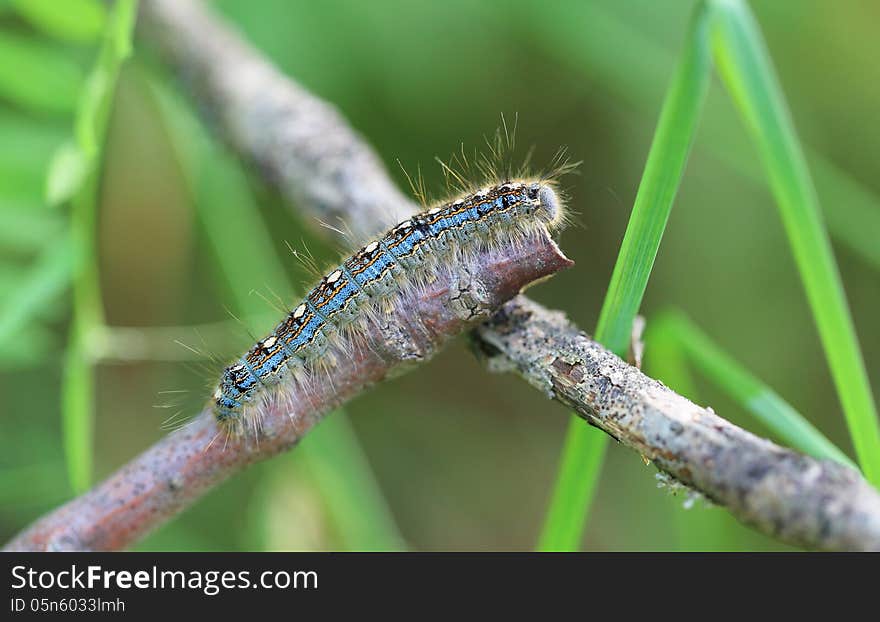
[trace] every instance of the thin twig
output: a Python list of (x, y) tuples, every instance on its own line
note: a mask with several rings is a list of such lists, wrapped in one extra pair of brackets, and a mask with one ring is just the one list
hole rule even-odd
[[(655, 461), (656, 465), (730, 510), (737, 518), (781, 540), (816, 548), (875, 548), (880, 546), (878, 494), (853, 471), (791, 452), (759, 439), (663, 388), (672, 411), (658, 410), (654, 395), (641, 390), (646, 386), (662, 387), (591, 341), (592, 353), (606, 361), (607, 367), (630, 372), (612, 375), (622, 386), (609, 385), (602, 366), (585, 365), (557, 339), (578, 330), (553, 313), (521, 297), (505, 306), (506, 312), (475, 332), (478, 342), (496, 344), (492, 366), (521, 369), (525, 378), (574, 408), (611, 435)], [(220, 131), (238, 151), (258, 163), (270, 183), (274, 181), (284, 198), (320, 218), (341, 217), (362, 235), (372, 233), (376, 223), (386, 222), (385, 202), (398, 214), (416, 208), (402, 200), (377, 159), (328, 104), (303, 91), (197, 3), (166, 0), (150, 0), (145, 6), (152, 24), (149, 32), (168, 56), (170, 64), (186, 75), (195, 77), (196, 96), (220, 121)], [(590, 386), (605, 387), (604, 402), (578, 400), (546, 383), (552, 378), (561, 379), (560, 360), (573, 366), (571, 373), (586, 374), (574, 388), (581, 391)], [(333, 137), (329, 145), (281, 139), (277, 137), (316, 135), (308, 127), (320, 127), (320, 137)], [(318, 161), (328, 162), (327, 171), (354, 171), (330, 179), (308, 175), (322, 169)], [(338, 186), (331, 200), (301, 200), (316, 196), (327, 186)], [(303, 151), (318, 157), (306, 167), (301, 164)], [(560, 333), (552, 332), (548, 318), (554, 318)], [(629, 399), (616, 402), (608, 393)], [(689, 416), (696, 411), (702, 415), (694, 420)], [(694, 443), (682, 448), (684, 438)]]
[[(342, 218), (360, 236), (371, 234), (388, 216), (385, 203), (396, 216), (417, 207), (401, 198), (375, 154), (345, 123), (331, 106), (309, 94), (255, 51), (234, 32), (205, 10), (199, 1), (149, 0), (145, 4), (149, 36), (166, 52), (169, 63), (184, 75), (192, 77), (196, 98), (219, 122), (219, 131), (235, 149), (256, 163), (269, 183), (274, 183), (290, 205), (323, 219)], [(656, 465), (726, 507), (738, 518), (777, 538), (815, 548), (877, 548), (878, 494), (858, 474), (835, 464), (820, 462), (769, 444), (713, 415), (710, 417), (730, 436), (729, 449), (743, 443), (743, 451), (724, 454), (727, 465), (693, 452), (675, 453), (683, 463), (676, 466), (663, 460), (682, 438), (698, 438), (707, 430), (696, 421), (681, 420), (682, 433), (659, 426), (648, 435), (640, 434), (638, 413), (651, 410), (652, 404), (639, 402), (645, 396), (636, 390), (650, 380), (639, 373), (622, 389), (631, 390), (633, 398), (627, 405), (633, 416), (612, 416), (590, 420), (641, 454), (655, 459)], [(517, 307), (530, 313), (507, 313), (499, 318), (517, 317), (516, 326), (492, 360), (496, 368), (503, 359), (509, 367), (520, 367), (524, 361), (563, 360), (551, 342), (524, 338), (547, 327), (536, 316), (547, 319), (553, 313), (521, 297)], [(500, 319), (476, 331), (477, 340), (484, 343), (503, 326), (512, 331), (514, 326)], [(837, 477), (850, 483), (832, 495), (827, 483)], [(610, 363), (625, 364), (613, 355), (593, 344)], [(757, 464), (774, 467), (758, 477), (752, 469)], [(787, 459), (806, 469), (799, 480)], [(793, 486), (798, 490), (814, 489), (814, 495), (790, 495)], [(318, 140), (286, 140), (277, 137), (318, 137)], [(303, 166), (304, 153), (315, 160)], [(567, 402), (564, 392), (550, 395)], [(336, 187), (336, 193), (321, 191), (328, 186)], [(534, 384), (538, 368), (527, 379)], [(303, 197), (329, 196), (329, 199), (316, 200)], [(268, 97), (253, 97), (253, 93), (270, 94)], [(535, 314), (535, 325), (525, 318)], [(840, 520), (836, 525), (827, 525), (829, 520)]]
[(355, 350), (328, 352), (336, 361), (331, 382), (316, 382), (296, 387), (296, 393), (283, 403), (269, 406), (257, 433), (225, 438), (208, 408), (185, 427), (173, 432), (90, 491), (42, 518), (6, 545), (5, 550), (114, 550), (126, 547), (200, 497), (209, 488), (252, 463), (270, 457), (295, 445), (322, 415), (376, 383), (396, 375), (428, 360), (446, 341), (490, 316), (491, 312), (530, 283), (571, 265), (549, 238), (536, 237), (520, 249), (483, 251), (470, 267), (457, 266), (455, 271), (441, 271), (431, 285), (410, 293), (396, 311), (374, 327), (376, 337)]
[[(812, 459), (762, 440), (686, 400), (603, 349), (558, 314), (520, 297), (474, 333), (480, 351), (494, 370), (515, 370), (548, 395), (571, 406), (591, 422), (650, 459), (662, 470), (726, 507), (741, 520), (781, 540), (814, 548), (880, 549), (880, 495), (854, 471), (831, 462)], [(219, 130), (232, 146), (252, 160), (290, 203), (328, 222), (341, 217), (358, 236), (367, 236), (416, 208), (395, 189), (378, 159), (334, 109), (294, 84), (197, 3), (183, 0), (148, 0), (143, 3), (144, 33), (163, 48), (171, 65), (190, 78), (199, 99), (217, 121)], [(235, 442), (220, 453), (219, 448), (203, 449), (214, 432), (213, 421), (205, 413), (191, 427), (171, 435), (90, 492), (44, 518), (6, 546), (19, 549), (74, 548), (121, 548), (201, 495), (207, 488), (248, 464), (293, 445), (330, 405), (348, 399), (407, 360), (405, 348), (390, 362), (369, 358), (345, 361), (337, 372), (344, 381), (309, 397), (312, 403), (297, 410), (290, 421), (281, 414), (269, 416), (260, 448)], [(459, 316), (451, 317), (436, 296), (419, 300), (418, 313), (429, 319), (437, 316), (443, 338), (465, 327)], [(501, 302), (500, 289), (511, 295), (516, 283), (531, 280), (511, 277), (510, 266), (492, 264), (478, 273), (505, 283), (489, 289), (493, 301)], [(547, 248), (530, 256), (560, 268), (563, 260)]]

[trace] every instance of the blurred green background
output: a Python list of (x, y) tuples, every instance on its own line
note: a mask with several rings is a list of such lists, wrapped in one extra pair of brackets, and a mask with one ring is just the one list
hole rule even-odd
[[(695, 1), (447, 2), (307, 2), (222, 0), (216, 7), (289, 75), (336, 106), (376, 148), (396, 180), (407, 187), (395, 159), (412, 171), (420, 166), (430, 189), (442, 194), (442, 175), (432, 158), (479, 146), (504, 115), (519, 114), (518, 143), (535, 146), (535, 164), (546, 163), (561, 144), (583, 165), (564, 181), (577, 224), (562, 235), (561, 245), (577, 266), (529, 292), (538, 301), (564, 311), (588, 332), (594, 327), (638, 185), (660, 107)], [(139, 39), (119, 78), (102, 159), (97, 244), (105, 319), (110, 326), (136, 328), (106, 350), (96, 376), (95, 478), (107, 475), (161, 436), (168, 390), (186, 390), (176, 402), (194, 414), (213, 379), (194, 362), (155, 360), (187, 356), (173, 339), (231, 355), (250, 338), (225, 310), (254, 290), (277, 293), (291, 302), (311, 278), (285, 247), (310, 248), (324, 266), (337, 257), (337, 249), (285, 207), (253, 174), (192, 121), (193, 108), (144, 41)], [(513, 377), (485, 373), (461, 339), (430, 364), (369, 392), (345, 407), (365, 460), (354, 465), (371, 470), (405, 546), (425, 550), (517, 550), (534, 548), (554, 479), (569, 412)], [(778, 392), (852, 457), (851, 444), (789, 247), (755, 153), (729, 98), (715, 83), (712, 87), (697, 139), (642, 307), (647, 318), (668, 307), (681, 308), (725, 350)], [(813, 169), (875, 395), (880, 394), (880, 292), (878, 242), (880, 123), (879, 4), (857, 1), (755, 0), (749, 3), (760, 24)], [(77, 0), (63, 18), (39, 10), (47, 2), (0, 2), (0, 313), (13, 314), (33, 295), (40, 259), (66, 227), (68, 209), (46, 201), (46, 174), (57, 148), (71, 137), (77, 101), (97, 52), (106, 12), (100, 2)], [(70, 310), (70, 289), (65, 286), (15, 331), (0, 335), (0, 539), (5, 540), (42, 513), (72, 496), (61, 445), (60, 388)], [(345, 536), (336, 495), (348, 486), (297, 450), (236, 476), (137, 546), (149, 550), (339, 549), (363, 547)], [(725, 512), (659, 489), (654, 470), (626, 448), (611, 444), (583, 546), (590, 550), (783, 549), (731, 519)], [(272, 247), (287, 275), (264, 275), (246, 264), (232, 286), (218, 269), (217, 248), (198, 213), (240, 209), (244, 204), (270, 227)], [(760, 435), (769, 432), (698, 375), (694, 399)], [(276, 318), (270, 304), (255, 300), (265, 313), (245, 323), (266, 327)], [(302, 445), (320, 457), (323, 424)], [(647, 370), (663, 378), (662, 363), (649, 359)], [(113, 346), (137, 361), (117, 361)], [(357, 523), (359, 506), (344, 509)], [(241, 244), (230, 227), (229, 246)]]

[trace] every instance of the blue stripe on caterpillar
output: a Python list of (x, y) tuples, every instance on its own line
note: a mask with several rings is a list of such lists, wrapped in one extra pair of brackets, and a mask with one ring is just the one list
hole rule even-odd
[(444, 262), (448, 264), (451, 253), (463, 253), (503, 240), (513, 240), (539, 228), (554, 228), (562, 221), (562, 205), (550, 182), (516, 181), (493, 186), (430, 209), (396, 225), (379, 239), (368, 244), (343, 261), (341, 265), (326, 275), (296, 308), (286, 316), (271, 334), (257, 343), (241, 358), (224, 370), (214, 396), (214, 414), (221, 424), (239, 425), (244, 409), (260, 395), (261, 390), (276, 384), (289, 374), (294, 374), (315, 365), (325, 354), (334, 333), (355, 326), (370, 305), (381, 307), (404, 286)]

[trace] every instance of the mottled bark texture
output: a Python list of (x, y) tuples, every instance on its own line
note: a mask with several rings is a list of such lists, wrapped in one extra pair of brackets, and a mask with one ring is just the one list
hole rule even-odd
[[(234, 149), (254, 162), (292, 207), (328, 222), (341, 217), (357, 236), (367, 237), (397, 218), (417, 210), (417, 205), (400, 196), (377, 157), (331, 105), (311, 95), (277, 69), (196, 0), (144, 0), (144, 35), (161, 48), (171, 66), (190, 79), (201, 107), (212, 112), (220, 133)], [(813, 548), (878, 548), (876, 525), (880, 517), (876, 492), (854, 472), (824, 462), (821, 471), (807, 471), (798, 485), (808, 486), (816, 474), (817, 495), (803, 498), (791, 490), (791, 481), (777, 480), (775, 471), (756, 479), (751, 459), (764, 448), (767, 465), (782, 452), (792, 464), (819, 464), (815, 461), (760, 440), (713, 415), (730, 437), (725, 464), (709, 459), (692, 461), (674, 470), (658, 459), (691, 437), (677, 430), (705, 431), (687, 417), (666, 428), (661, 426), (642, 436), (635, 428), (630, 435), (610, 424), (616, 420), (619, 427), (638, 420), (621, 416), (609, 419), (604, 429), (672, 474), (730, 510), (733, 514), (762, 531), (784, 540)], [(549, 360), (558, 360), (552, 345), (510, 337), (491, 360), (497, 368), (505, 358), (512, 369), (540, 355)], [(825, 526), (848, 506), (844, 499), (853, 492), (852, 505), (860, 509), (864, 530), (849, 532), (854, 538), (840, 541), (822, 535)], [(842, 492), (825, 498), (831, 473), (851, 482)], [(520, 296), (518, 303), (545, 317), (553, 313)], [(531, 321), (519, 315), (519, 334), (528, 333)], [(741, 454), (735, 450), (737, 440), (753, 441)], [(739, 497), (718, 494), (722, 490), (741, 492)], [(752, 497), (744, 491), (756, 491), (760, 483), (762, 494)], [(485, 335), (491, 324), (477, 332), (478, 340)], [(642, 412), (637, 401), (630, 403), (635, 412)], [(297, 136), (299, 140), (280, 140), (280, 136)], [(817, 526), (811, 531), (804, 528), (808, 523)], [(362, 188), (376, 189), (363, 193)]]
[(394, 312), (375, 324), (370, 341), (350, 350), (327, 353), (336, 359), (331, 381), (319, 372), (306, 388), (292, 384), (292, 394), (280, 402), (269, 402), (258, 433), (226, 438), (208, 408), (184, 428), (173, 432), (93, 489), (42, 518), (6, 545), (5, 550), (117, 550), (128, 546), (202, 496), (209, 488), (254, 462), (268, 458), (295, 445), (324, 414), (372, 385), (429, 360), (449, 339), (485, 319), (506, 300), (512, 298), (527, 284), (572, 265), (548, 238), (538, 238), (516, 250), (483, 251), (466, 270), (439, 271), (435, 281), (423, 289), (413, 290)]
[[(516, 371), (549, 396), (566, 403), (591, 422), (759, 530), (787, 542), (820, 549), (880, 549), (880, 496), (855, 471), (784, 449), (731, 425), (708, 409), (698, 407), (603, 349), (558, 314), (519, 296), (473, 335), (492, 369)], [(349, 127), (334, 108), (305, 91), (280, 72), (200, 4), (189, 0), (142, 0), (141, 34), (162, 49), (170, 65), (189, 81), (198, 100), (229, 144), (252, 162), (291, 206), (334, 225), (340, 217), (357, 237), (367, 238), (417, 209), (395, 187), (375, 154)], [(215, 444), (203, 451), (216, 430), (209, 414), (203, 414), (192, 426), (171, 435), (90, 492), (42, 519), (6, 546), (15, 549), (117, 549), (125, 546), (199, 497), (207, 488), (248, 464), (292, 446), (327, 408), (346, 400), (400, 366), (408, 349), (402, 348), (395, 364), (372, 360), (346, 362), (338, 372), (347, 379), (288, 417), (286, 413), (270, 416), (265, 426), (268, 437), (259, 446), (234, 444), (221, 453)], [(518, 278), (506, 280), (509, 267), (485, 265), (487, 277), (504, 280), (488, 290), (501, 302), (501, 289), (513, 296)], [(460, 313), (452, 320), (438, 298), (423, 300), (424, 312), (449, 318), (438, 323), (453, 332), (464, 328)], [(546, 248), (533, 250), (549, 262), (550, 272), (566, 263)]]
[(652, 461), (660, 469), (727, 509), (741, 521), (782, 541), (811, 548), (835, 550), (880, 550), (880, 495), (856, 471), (829, 460), (819, 460), (773, 444), (727, 422), (710, 409), (699, 407), (605, 349), (567, 320), (563, 314), (546, 309), (519, 296), (474, 331), (476, 348), (494, 371), (514, 371), (544, 393), (574, 409), (581, 417)]

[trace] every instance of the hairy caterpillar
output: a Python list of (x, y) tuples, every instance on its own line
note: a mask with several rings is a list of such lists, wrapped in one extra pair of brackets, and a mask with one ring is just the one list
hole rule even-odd
[[(278, 398), (286, 382), (298, 382), (306, 386), (317, 370), (330, 371), (335, 355), (342, 355), (366, 341), (368, 323), (378, 321), (388, 311), (406, 312), (395, 302), (405, 299), (408, 292), (432, 280), (432, 275), (443, 269), (466, 269), (470, 258), (480, 248), (521, 243), (529, 236), (555, 229), (563, 220), (562, 203), (551, 179), (511, 181), (484, 188), (431, 208), (400, 223), (347, 258), (336, 268), (327, 274), (269, 335), (259, 341), (243, 356), (225, 369), (213, 395), (213, 412), (219, 424), (229, 432), (237, 432), (249, 426), (256, 427), (264, 400)], [(419, 318), (410, 318), (410, 324), (419, 325)]]

